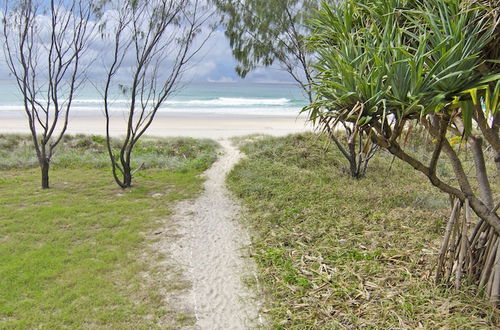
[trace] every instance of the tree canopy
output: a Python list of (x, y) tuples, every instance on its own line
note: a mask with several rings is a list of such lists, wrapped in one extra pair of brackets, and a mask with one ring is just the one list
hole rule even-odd
[(269, 66), (277, 63), (293, 77), (305, 90), (309, 89), (310, 78), (309, 63), (311, 59), (304, 43), (304, 39), (308, 32), (305, 24), (314, 10), (319, 7), (319, 0), (277, 0), (273, 1), (263, 0), (213, 0), (222, 15), (221, 20), (226, 29), (226, 35), (229, 40), (234, 56), (239, 63), (235, 71), (243, 78), (258, 66)]

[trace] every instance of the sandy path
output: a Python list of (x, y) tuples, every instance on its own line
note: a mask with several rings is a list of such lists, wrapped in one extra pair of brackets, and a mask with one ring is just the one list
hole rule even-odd
[[(250, 244), (248, 236), (236, 221), (240, 208), (231, 197), (225, 186), (225, 177), (241, 157), (240, 152), (227, 140), (219, 141), (223, 148), (224, 153), (205, 174), (207, 179), (204, 186), (204, 192), (196, 199), (182, 202), (177, 206), (174, 218), (178, 238), (170, 250), (171, 257), (184, 270), (184, 274), (192, 284), (192, 288), (176, 299), (181, 309), (194, 311), (197, 329), (245, 329), (254, 328), (259, 322), (257, 300), (242, 282), (242, 277), (253, 276), (253, 267), (249, 258), (245, 257), (245, 247)], [(166, 243), (173, 245), (171, 241)]]

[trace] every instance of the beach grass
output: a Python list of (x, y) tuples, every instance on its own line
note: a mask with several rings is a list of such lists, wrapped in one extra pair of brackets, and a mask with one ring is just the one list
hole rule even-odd
[(228, 179), (229, 188), (243, 201), (242, 222), (249, 229), (253, 244), (252, 251), (258, 270), (256, 285), (265, 297), (264, 311), (268, 318), (269, 328), (284, 329), (326, 329), (349, 328), (411, 329), (420, 327), (430, 329), (461, 329), (496, 328), (500, 321), (499, 313), (471, 289), (465, 288), (459, 293), (434, 283), (434, 267), (449, 212), (449, 198), (432, 187), (426, 178), (407, 165), (382, 152), (378, 153), (369, 166), (366, 179), (358, 180), (350, 178), (344, 160), (338, 151), (326, 138), (313, 134), (304, 134), (285, 137), (254, 137), (237, 141), (247, 156), (232, 172)]
[[(154, 168), (182, 171), (193, 169), (204, 169), (216, 159), (214, 151), (217, 146), (215, 141), (208, 139), (197, 139), (186, 137), (170, 138), (145, 136), (135, 145), (132, 160), (134, 167), (142, 166), (143, 169)], [(95, 135), (80, 135), (65, 135), (55, 150), (51, 163), (51, 168), (74, 168), (78, 167), (93, 168), (110, 168), (110, 162), (104, 137)], [(0, 134), (0, 169), (24, 169), (38, 167), (38, 163), (30, 135), (12, 134)], [(117, 148), (121, 146), (118, 138), (111, 138), (112, 146)]]
[(116, 185), (105, 160), (107, 156), (102, 149), (103, 141), (101, 137), (79, 136), (66, 138), (54, 161), (51, 173), (53, 185), (49, 190), (39, 189), (39, 173), (29, 148), (29, 139), (25, 136), (1, 135), (0, 140), (2, 155), (0, 177), (0, 329), (44, 328), (48, 329), (73, 328), (87, 329), (91, 328), (136, 329), (163, 327), (176, 327), (194, 322), (191, 316), (178, 313), (164, 301), (160, 292), (180, 290), (187, 284), (174, 276), (160, 273), (156, 265), (167, 256), (159, 256), (150, 249), (159, 226), (168, 228), (169, 218), (174, 204), (179, 200), (192, 197), (199, 193), (203, 180), (198, 176), (216, 159), (217, 145), (214, 141), (187, 139), (145, 139), (138, 148), (137, 163), (144, 162), (146, 169), (138, 173), (132, 188), (124, 191)]

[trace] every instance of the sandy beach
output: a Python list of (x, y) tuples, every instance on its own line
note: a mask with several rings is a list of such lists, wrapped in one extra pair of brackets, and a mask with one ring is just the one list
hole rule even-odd
[[(221, 116), (213, 117), (205, 115), (191, 116), (169, 115), (165, 114), (156, 118), (147, 131), (148, 136), (186, 136), (198, 138), (209, 138), (218, 139), (253, 134), (265, 134), (278, 136), (312, 130), (304, 117), (266, 116), (239, 116), (225, 117)], [(67, 134), (86, 134), (105, 135), (105, 123), (104, 118), (90, 117), (71, 118)], [(0, 118), (0, 133), (29, 133), (28, 123), (26, 118)], [(111, 127), (111, 135), (119, 136), (124, 134), (125, 122), (122, 118), (112, 118)]]

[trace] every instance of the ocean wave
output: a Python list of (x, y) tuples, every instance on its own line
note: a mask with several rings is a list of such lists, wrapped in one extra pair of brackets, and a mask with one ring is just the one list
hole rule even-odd
[(206, 100), (200, 100), (178, 101), (173, 100), (169, 101), (166, 101), (165, 104), (172, 105), (201, 105), (224, 106), (245, 106), (268, 105), (277, 105), (275, 106), (283, 105), (287, 105), (291, 100), (284, 98), (273, 99), (247, 98), (239, 98), (219, 97), (221, 98)]
[[(159, 109), (158, 115), (166, 115), (171, 114), (176, 116), (181, 114), (192, 115), (257, 115), (261, 116), (270, 115), (284, 115), (288, 116), (293, 115), (298, 115), (302, 107), (298, 106), (264, 107), (260, 106), (238, 107), (198, 107), (200, 106), (182, 107), (179, 108), (166, 106)], [(71, 110), (71, 116), (103, 116), (103, 108), (96, 106), (73, 106)], [(0, 106), (0, 116), (15, 114), (20, 115), (24, 114), (24, 108), (21, 106)], [(116, 106), (111, 108), (110, 113), (114, 115), (122, 114), (126, 114), (129, 109), (125, 107)]]
[[(101, 99), (74, 99), (73, 102), (75, 104), (104, 104), (104, 101)], [(125, 104), (129, 103), (131, 101), (124, 99), (111, 99), (109, 102), (109, 103), (114, 104), (114, 103)]]
[[(284, 106), (290, 103), (291, 99), (283, 98), (270, 99), (260, 98), (241, 98), (221, 97), (216, 99), (196, 100), (166, 100), (163, 105), (170, 106), (243, 106)], [(76, 99), (72, 102), (76, 104), (101, 104), (104, 102), (99, 99)], [(113, 104), (128, 104), (130, 100), (120, 99), (109, 102)]]
[[(284, 98), (271, 98), (267, 99), (263, 98), (242, 98), (220, 97), (221, 98), (203, 100), (199, 99), (191, 100), (168, 100), (164, 102), (162, 107), (217, 107), (227, 107), (276, 106), (290, 106), (292, 102), (290, 99)], [(95, 107), (103, 107), (103, 99), (75, 99), (73, 102), (73, 108), (77, 108), (80, 106), (92, 105)], [(116, 105), (126, 105), (130, 103), (130, 101), (125, 99), (117, 99), (109, 102), (111, 107), (116, 107)], [(24, 109), (21, 105), (17, 104), (15, 105), (4, 105), (0, 106), (0, 110), (11, 110)]]
[[(165, 104), (159, 108), (159, 110), (170, 111), (195, 111), (200, 110), (205, 111), (215, 111), (219, 109), (224, 112), (229, 111), (245, 111), (260, 110), (265, 111), (269, 109), (282, 110), (299, 109), (303, 106), (290, 104), (278, 107), (268, 107), (248, 104), (248, 107), (229, 105), (222, 107), (213, 107), (203, 104), (189, 104), (192, 105), (179, 108)], [(76, 105), (76, 104), (71, 107), (70, 111), (104, 111), (104, 108), (100, 105)], [(0, 111), (25, 111), (24, 106), (18, 105), (0, 105)], [(131, 110), (126, 106), (111, 106), (109, 110), (123, 112)], [(136, 112), (141, 110), (140, 106), (136, 106)], [(54, 107), (51, 107), (51, 111), (53, 111)]]

